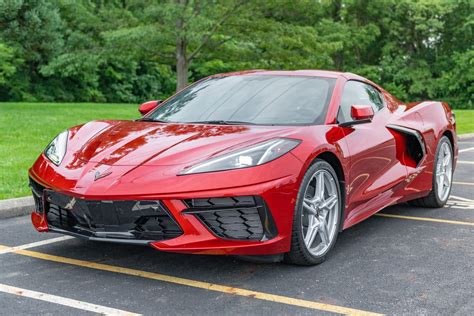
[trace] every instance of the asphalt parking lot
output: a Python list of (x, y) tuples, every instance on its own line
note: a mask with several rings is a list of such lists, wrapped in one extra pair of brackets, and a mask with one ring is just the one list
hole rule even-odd
[(461, 141), (459, 161), (455, 174), (452, 195), (446, 207), (441, 209), (424, 209), (403, 205), (394, 206), (343, 232), (327, 261), (319, 266), (300, 267), (283, 264), (260, 264), (244, 262), (228, 257), (186, 255), (156, 252), (152, 248), (88, 242), (55, 234), (38, 234), (32, 227), (28, 216), (0, 221), (0, 315), (35, 314), (89, 315), (92, 311), (109, 314), (256, 314), (260, 315), (289, 314), (445, 314), (474, 315), (474, 138)]

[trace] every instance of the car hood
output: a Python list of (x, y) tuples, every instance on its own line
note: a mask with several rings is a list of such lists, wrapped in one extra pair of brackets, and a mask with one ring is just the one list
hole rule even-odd
[(136, 121), (94, 121), (70, 130), (67, 152), (73, 160), (79, 161), (118, 166), (161, 165), (171, 165), (192, 163), (225, 152), (275, 137), (289, 137), (296, 132), (294, 127), (223, 125), (185, 124), (176, 124)]

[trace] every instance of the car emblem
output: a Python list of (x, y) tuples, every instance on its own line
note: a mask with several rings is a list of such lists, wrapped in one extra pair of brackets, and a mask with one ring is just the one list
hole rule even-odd
[(94, 181), (98, 180), (99, 179), (103, 178), (111, 174), (113, 172), (109, 171), (105, 171), (104, 173), (100, 173), (100, 172), (98, 169), (95, 173), (94, 177)]
[(157, 201), (155, 201), (143, 202), (146, 204), (142, 204), (142, 201), (137, 201), (133, 207), (132, 208), (132, 212), (137, 211), (152, 209), (153, 211), (157, 211), (159, 209), (160, 205), (161, 204)]
[(76, 202), (76, 200), (74, 196), (69, 202), (64, 208), (64, 209), (68, 210), (72, 210)]

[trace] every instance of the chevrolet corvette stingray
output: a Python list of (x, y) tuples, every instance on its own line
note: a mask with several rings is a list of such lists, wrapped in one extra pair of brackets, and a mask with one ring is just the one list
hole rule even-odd
[(35, 204), (31, 222), (38, 231), (62, 233), (91, 240), (151, 246), (160, 251), (264, 257), (302, 265), (320, 264), (334, 245), (339, 232), (356, 224), (388, 206), (404, 202), (426, 207), (443, 207), (449, 196), (458, 152), (455, 117), (446, 102), (430, 101), (404, 104), (375, 83), (355, 74), (315, 70), (283, 71), (256, 70), (216, 75), (198, 81), (164, 101), (150, 101), (138, 107), (143, 117), (130, 121), (97, 120), (62, 131), (46, 148), (28, 172)]

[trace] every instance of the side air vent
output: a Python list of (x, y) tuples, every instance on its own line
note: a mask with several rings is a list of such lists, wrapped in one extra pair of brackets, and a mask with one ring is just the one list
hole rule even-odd
[(417, 167), (424, 158), (426, 154), (425, 144), (421, 135), (418, 131), (408, 128), (402, 126), (394, 125), (386, 125), (395, 137), (397, 149), (397, 158), (404, 164), (411, 167)]

